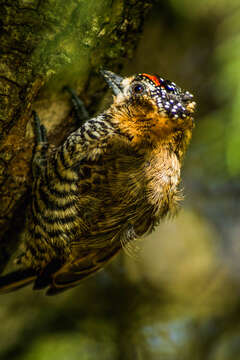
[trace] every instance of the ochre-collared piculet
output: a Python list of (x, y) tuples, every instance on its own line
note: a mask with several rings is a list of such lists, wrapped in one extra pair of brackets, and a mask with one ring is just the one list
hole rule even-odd
[(83, 121), (79, 128), (68, 136), (61, 146), (55, 147), (48, 144), (45, 129), (40, 123), (38, 116), (34, 114), (35, 133), (37, 142), (32, 164), (33, 174), (32, 196), (27, 213), (26, 229), (23, 234), (24, 241), (23, 250), (16, 260), (19, 269), (0, 278), (0, 292), (12, 291), (33, 282), (33, 289), (47, 288), (46, 295), (52, 295), (77, 285), (81, 280), (103, 268), (120, 250), (126, 244), (151, 232), (158, 223), (168, 214), (174, 214), (181, 198), (180, 174), (183, 157), (191, 137), (193, 126), (193, 114), (196, 105), (191, 94), (187, 91), (183, 91), (174, 83), (158, 76), (144, 73), (129, 77), (123, 78), (109, 71), (101, 72), (113, 92), (113, 103), (107, 110), (95, 117), (87, 119), (87, 112), (74, 92), (70, 89), (75, 110)]

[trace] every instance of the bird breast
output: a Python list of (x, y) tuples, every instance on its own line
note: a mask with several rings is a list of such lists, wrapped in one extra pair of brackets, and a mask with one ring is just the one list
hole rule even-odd
[(81, 215), (85, 220), (85, 224), (88, 224), (87, 229), (88, 236), (93, 237), (105, 237), (108, 232), (109, 240), (113, 233), (122, 229), (134, 228), (137, 235), (142, 235), (151, 229), (156, 222), (170, 210), (176, 207), (178, 192), (178, 186), (180, 174), (180, 167), (176, 157), (167, 152), (155, 153), (147, 158), (141, 155), (129, 153), (121, 154), (117, 157), (107, 156), (97, 164), (88, 165), (87, 178), (81, 180), (82, 194), (80, 200), (79, 206), (82, 210)]

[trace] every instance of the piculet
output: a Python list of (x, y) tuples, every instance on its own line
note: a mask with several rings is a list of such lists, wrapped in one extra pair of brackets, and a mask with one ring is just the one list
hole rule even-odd
[(33, 289), (47, 288), (46, 295), (53, 295), (75, 286), (83, 279), (101, 269), (127, 244), (134, 240), (152, 232), (156, 225), (168, 214), (174, 214), (181, 199), (180, 172), (184, 154), (189, 143), (194, 125), (193, 118), (196, 103), (189, 91), (183, 91), (174, 83), (156, 75), (142, 74), (123, 78), (109, 71), (101, 71), (113, 94), (113, 103), (106, 111), (95, 117), (87, 119), (87, 113), (81, 102), (71, 89), (75, 110), (83, 120), (78, 129), (69, 135), (62, 145), (57, 147), (48, 144), (44, 126), (40, 124), (38, 116), (34, 113), (36, 138), (36, 147), (32, 165), (33, 173), (32, 195), (27, 214), (26, 228), (23, 235), (24, 241), (23, 250), (16, 260), (19, 269), (0, 278), (0, 292), (9, 292), (33, 282)]

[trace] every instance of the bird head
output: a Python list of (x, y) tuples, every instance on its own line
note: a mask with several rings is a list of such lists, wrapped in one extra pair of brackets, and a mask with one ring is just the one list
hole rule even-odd
[(121, 130), (125, 131), (132, 135), (136, 142), (146, 142), (146, 140), (154, 144), (174, 138), (179, 138), (179, 133), (187, 133), (189, 138), (193, 127), (193, 115), (196, 104), (190, 92), (181, 90), (176, 84), (157, 75), (151, 75), (144, 73), (138, 74), (134, 76), (124, 78), (109, 71), (102, 71), (102, 74), (114, 94), (114, 100), (110, 110), (111, 113), (118, 123)]

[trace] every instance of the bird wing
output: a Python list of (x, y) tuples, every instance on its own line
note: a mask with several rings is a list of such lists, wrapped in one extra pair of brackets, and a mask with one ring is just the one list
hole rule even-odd
[(104, 268), (107, 263), (118, 253), (121, 248), (119, 243), (114, 243), (105, 248), (93, 249), (82, 255), (76, 260), (72, 262), (69, 262), (63, 265), (60, 261), (54, 260), (45, 267), (43, 271), (39, 274), (33, 269), (29, 268), (21, 269), (0, 277), (0, 294), (14, 291), (34, 282), (33, 289), (38, 290), (48, 287), (46, 295), (54, 295), (76, 286), (80, 281), (89, 276)]
[(54, 295), (61, 292), (66, 290), (79, 284), (80, 281), (89, 276), (104, 268), (107, 263), (118, 253), (121, 248), (121, 244), (117, 243), (113, 243), (112, 246), (104, 247), (106, 248), (93, 249), (88, 253), (80, 257), (76, 260), (70, 263), (67, 263), (61, 267), (58, 271), (53, 274), (52, 275), (51, 283), (45, 295)]

